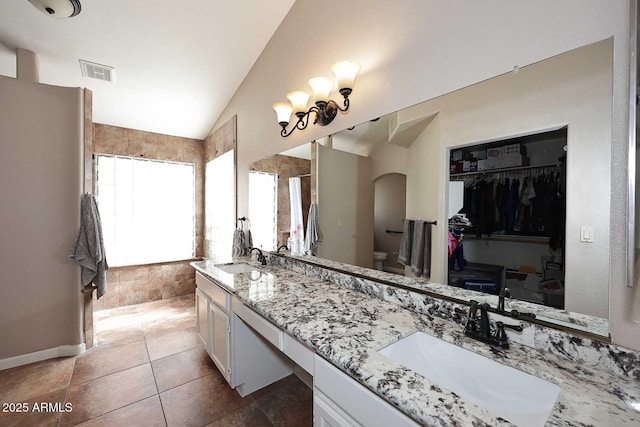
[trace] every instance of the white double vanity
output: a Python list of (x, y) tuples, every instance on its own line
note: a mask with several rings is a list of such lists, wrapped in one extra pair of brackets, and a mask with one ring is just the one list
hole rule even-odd
[[(302, 262), (293, 258), (271, 256), (270, 266), (243, 259), (225, 265), (202, 260), (191, 264), (196, 270), (197, 330), (210, 356), (232, 388), (243, 397), (295, 372), (313, 388), (314, 426), (356, 426), (475, 425), (480, 426), (607, 425), (640, 425), (640, 395), (638, 356), (623, 349), (544, 331), (554, 346), (563, 345), (567, 355), (577, 349), (578, 357), (560, 356), (552, 351), (529, 347), (514, 341), (509, 350), (499, 351), (465, 336), (460, 325), (444, 312), (456, 312), (451, 303), (395, 287), (390, 284)], [(536, 327), (527, 325), (524, 334), (541, 332)], [(593, 352), (610, 355), (591, 358)]]
[[(416, 426), (415, 422), (320, 357), (315, 352), (247, 306), (242, 300), (225, 289), (225, 285), (234, 274), (247, 273), (250, 282), (253, 275), (260, 286), (264, 285), (259, 279), (264, 274), (255, 267), (242, 263), (206, 269), (218, 280), (203, 275), (199, 270), (196, 274), (196, 296), (197, 332), (211, 358), (229, 384), (243, 397), (293, 373), (295, 369), (300, 368), (313, 378), (314, 425), (326, 427), (370, 425)], [(213, 268), (220, 270), (217, 275)]]

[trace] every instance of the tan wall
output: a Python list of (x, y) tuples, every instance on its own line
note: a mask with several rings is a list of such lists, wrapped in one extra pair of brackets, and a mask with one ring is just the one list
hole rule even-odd
[[(311, 173), (311, 162), (308, 160), (280, 155), (275, 155), (253, 162), (249, 167), (249, 171), (258, 171), (272, 173), (277, 175), (278, 188), (277, 215), (277, 239), (278, 245), (286, 244), (289, 236), (291, 221), (289, 182), (289, 178), (294, 176)], [(308, 214), (311, 201), (311, 177), (301, 177), (301, 183), (302, 203), (303, 223), (306, 228)]]
[[(203, 257), (204, 235), (204, 141), (195, 139), (183, 138), (100, 124), (94, 124), (94, 153), (119, 155), (171, 161), (191, 163), (195, 164), (196, 184), (196, 257)], [(108, 272), (108, 291), (101, 300), (94, 301), (96, 310), (157, 300), (193, 293), (195, 289), (195, 272), (188, 266), (188, 262), (182, 262), (118, 268), (111, 268)]]
[[(91, 90), (84, 88), (83, 93), (84, 110), (83, 133), (83, 192), (92, 192), (93, 184), (93, 175), (94, 175), (92, 158), (93, 154), (93, 121), (92, 117), (93, 95)], [(94, 290), (93, 287), (88, 287), (83, 290), (83, 326), (84, 340), (87, 349), (92, 348), (94, 344), (93, 299)]]
[(80, 223), (80, 202), (82, 194), (82, 106), (82, 90), (77, 88), (63, 88), (4, 77), (0, 77), (0, 233), (0, 359), (67, 345), (82, 344), (82, 299), (79, 266), (66, 258), (78, 232)]
[(320, 257), (365, 267), (373, 267), (374, 219), (373, 184), (371, 180), (371, 162), (368, 158), (325, 147), (315, 143), (317, 150), (318, 183), (317, 190), (319, 217), (319, 225), (323, 235), (323, 240), (319, 245), (318, 253)]

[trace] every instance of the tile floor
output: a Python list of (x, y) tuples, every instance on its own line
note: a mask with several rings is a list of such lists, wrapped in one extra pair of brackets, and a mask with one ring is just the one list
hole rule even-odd
[[(0, 412), (0, 426), (122, 426), (208, 426), (215, 427), (242, 426), (312, 426), (312, 392), (294, 374), (244, 398), (229, 387), (209, 358), (195, 332), (194, 295), (171, 299), (95, 312), (95, 347), (81, 356), (55, 359), (0, 371), (0, 402), (8, 412)], [(50, 411), (34, 411), (34, 404), (59, 404)], [(29, 410), (25, 413), (15, 412), (17, 408), (4, 405), (23, 403)], [(72, 409), (64, 413), (65, 405)]]

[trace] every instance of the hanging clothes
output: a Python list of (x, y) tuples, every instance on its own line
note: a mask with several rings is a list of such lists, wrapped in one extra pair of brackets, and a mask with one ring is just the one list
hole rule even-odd
[[(463, 233), (462, 228), (451, 227), (449, 232), (450, 238), (449, 248), (454, 247), (450, 254), (448, 259), (449, 263), (449, 270), (454, 270), (457, 262), (459, 272), (460, 271), (464, 271), (464, 256)], [(452, 244), (451, 240), (452, 238), (455, 243), (456, 244)]]
[(494, 234), (505, 234), (550, 237), (560, 238), (564, 231), (564, 185), (562, 171), (555, 166), (499, 172), (488, 172), (480, 177), (474, 176), (464, 176), (465, 186), (463, 208), (461, 212), (465, 213), (475, 227), (471, 230), (479, 237)]

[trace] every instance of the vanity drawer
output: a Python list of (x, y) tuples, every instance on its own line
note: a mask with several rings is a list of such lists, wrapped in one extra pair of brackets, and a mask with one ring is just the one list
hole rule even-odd
[(284, 336), (284, 348), (283, 352), (298, 365), (304, 369), (308, 373), (313, 376), (314, 372), (314, 361), (315, 353), (310, 349), (302, 344), (294, 338), (286, 334)]
[(277, 327), (245, 305), (239, 300), (235, 300), (233, 306), (233, 312), (239, 317), (248, 325), (256, 331), (269, 342), (282, 351), (284, 350), (284, 333)]
[(230, 294), (222, 289), (221, 287), (198, 272), (196, 272), (196, 283), (198, 288), (203, 292), (214, 302), (223, 309), (228, 312), (230, 309)]
[(360, 425), (375, 427), (379, 426), (410, 427), (418, 427), (417, 423), (387, 402), (322, 358), (315, 355), (314, 390), (319, 390), (331, 400), (339, 408)]

